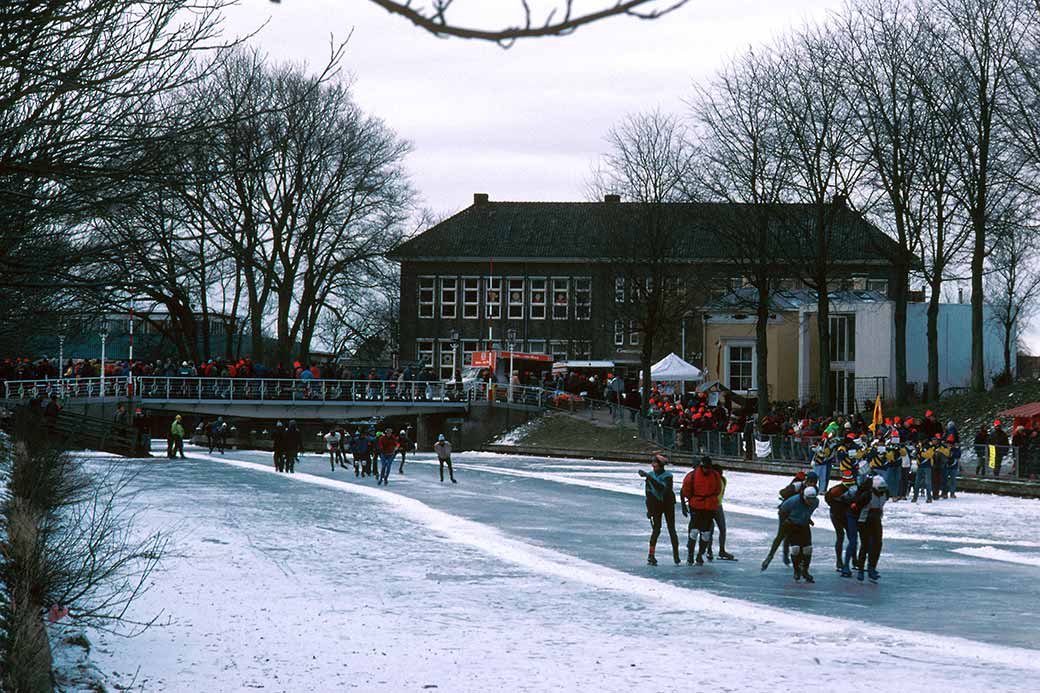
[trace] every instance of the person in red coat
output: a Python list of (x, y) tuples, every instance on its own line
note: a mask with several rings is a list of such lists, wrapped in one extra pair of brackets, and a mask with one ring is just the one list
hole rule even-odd
[[(714, 515), (718, 505), (718, 497), (722, 489), (720, 475), (714, 470), (710, 457), (704, 456), (697, 467), (684, 478), (681, 491), (682, 514), (690, 519), (688, 528), (687, 565), (695, 564), (704, 565), (703, 554), (711, 548), (713, 537)], [(694, 550), (698, 536), (701, 541), (694, 560)]]

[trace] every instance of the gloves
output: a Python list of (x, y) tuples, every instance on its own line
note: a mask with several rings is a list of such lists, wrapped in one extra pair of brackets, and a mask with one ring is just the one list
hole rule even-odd
[(647, 475), (645, 471), (641, 469), (637, 471), (640, 477), (646, 477)]
[(686, 504), (682, 504), (681, 508), (682, 514), (684, 517), (688, 517), (689, 515), (688, 509)]
[(809, 521), (809, 525), (811, 526), (815, 526), (814, 523), (814, 522), (811, 518)]
[(647, 519), (652, 519), (652, 514), (650, 510), (647, 510), (647, 511), (646, 515)]
[(850, 507), (851, 511), (854, 513), (859, 511), (859, 507), (857, 503), (852, 503)]

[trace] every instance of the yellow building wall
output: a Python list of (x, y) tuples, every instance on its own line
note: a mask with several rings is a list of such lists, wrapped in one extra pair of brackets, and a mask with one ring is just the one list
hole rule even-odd
[[(769, 325), (767, 329), (767, 381), (770, 387), (770, 398), (774, 401), (785, 401), (796, 400), (798, 396), (798, 314), (785, 314), (782, 321)], [(713, 376), (721, 380), (724, 374), (724, 354), (719, 358), (719, 344), (729, 340), (755, 340), (755, 327), (754, 323), (740, 324), (714, 323), (709, 321), (705, 327), (706, 352), (709, 356), (706, 362)]]

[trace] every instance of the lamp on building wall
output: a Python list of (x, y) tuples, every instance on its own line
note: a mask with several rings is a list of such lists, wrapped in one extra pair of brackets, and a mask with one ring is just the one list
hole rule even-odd
[(514, 353), (517, 334), (515, 329), (509, 329), (507, 332), (507, 342), (509, 350), (509, 360), (508, 391), (509, 401), (513, 402), (513, 379)]

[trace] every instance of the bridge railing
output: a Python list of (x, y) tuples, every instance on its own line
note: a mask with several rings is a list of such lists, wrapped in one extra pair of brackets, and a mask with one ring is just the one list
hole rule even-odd
[(142, 376), (134, 379), (134, 393), (143, 400), (245, 401), (346, 402), (388, 402), (461, 401), (461, 394), (449, 385), (433, 381), (428, 382), (312, 379), (222, 378)]
[(8, 400), (29, 400), (39, 396), (48, 398), (55, 393), (62, 402), (69, 399), (98, 399), (104, 397), (127, 397), (130, 380), (124, 376), (105, 377), (102, 390), (102, 378), (72, 378), (21, 380), (9, 380), (4, 383), (4, 397)]

